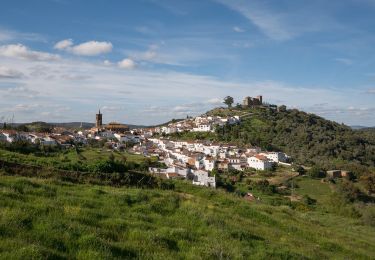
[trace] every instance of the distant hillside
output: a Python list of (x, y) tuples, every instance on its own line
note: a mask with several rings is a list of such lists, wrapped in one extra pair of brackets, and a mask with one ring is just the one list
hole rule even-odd
[(69, 122), (65, 123), (48, 123), (54, 126), (67, 128), (70, 129), (77, 129), (81, 127), (81, 123), (83, 129), (88, 129), (94, 127), (95, 125), (94, 123), (82, 122)]
[[(89, 129), (95, 126), (95, 124), (94, 123), (84, 122), (67, 122), (63, 123), (51, 122), (48, 123), (39, 121), (41, 122), (23, 123), (14, 123), (10, 125), (13, 127), (17, 127), (26, 126), (31, 131), (37, 131), (42, 128), (63, 127), (69, 129), (77, 129), (81, 128), (81, 124), (83, 129)], [(146, 126), (140, 125), (136, 125), (126, 124), (128, 125), (130, 129), (147, 127)]]
[[(252, 113), (239, 125), (226, 127), (217, 129), (218, 140), (257, 145), (270, 150), (281, 150), (289, 154), (294, 158), (296, 162), (304, 164), (317, 164), (327, 168), (345, 166), (355, 168), (361, 165), (375, 167), (375, 131), (369, 130), (354, 130), (345, 125), (330, 121), (316, 115), (307, 113), (294, 109), (283, 112), (278, 112), (271, 109), (258, 109), (240, 110), (232, 109), (231, 113), (238, 113), (246, 111)], [(219, 113), (224, 113), (221, 109)]]
[(354, 130), (368, 129), (371, 128), (369, 129), (374, 128), (375, 128), (375, 127), (371, 127), (358, 125), (352, 125), (354, 126), (349, 126)]
[(152, 126), (153, 127), (157, 127), (166, 126), (171, 123), (174, 123), (179, 122), (185, 120), (183, 119), (173, 119), (169, 121), (161, 124)]

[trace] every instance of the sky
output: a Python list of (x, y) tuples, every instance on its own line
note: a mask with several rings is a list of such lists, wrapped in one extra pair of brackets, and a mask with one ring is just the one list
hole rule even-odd
[(199, 115), (214, 107), (221, 106), (223, 98), (228, 95), (232, 96), (236, 103), (242, 103), (243, 97), (262, 95), (266, 102), (298, 109), (317, 114), (325, 118), (350, 125), (375, 126), (375, 0), (188, 0), (23, 0), (2, 0), (0, 4), (0, 121), (29, 122), (35, 121), (58, 122), (94, 122), (97, 111), (101, 108), (104, 122), (116, 121), (124, 123), (148, 125), (162, 123), (171, 119)]

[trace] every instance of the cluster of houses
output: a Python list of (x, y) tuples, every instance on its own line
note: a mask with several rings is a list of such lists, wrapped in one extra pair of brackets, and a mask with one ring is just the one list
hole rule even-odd
[(206, 141), (190, 141), (172, 140), (165, 138), (148, 138), (148, 139), (132, 148), (132, 152), (149, 156), (158, 156), (161, 162), (165, 163), (167, 169), (155, 168), (150, 168), (150, 172), (169, 178), (182, 178), (191, 179), (194, 184), (215, 187), (215, 176), (210, 176), (210, 173), (215, 169), (219, 171), (228, 171), (232, 170), (243, 171), (250, 168), (258, 170), (264, 170), (271, 169), (276, 164), (287, 164), (289, 158), (285, 153), (279, 152), (267, 152), (263, 151), (258, 147), (246, 147), (240, 148), (235, 145), (217, 143)]
[(199, 116), (194, 118), (188, 118), (184, 120), (173, 123), (169, 123), (168, 125), (164, 126), (142, 129), (136, 129), (139, 133), (144, 134), (150, 137), (156, 134), (171, 134), (181, 132), (214, 132), (217, 126), (223, 126), (228, 124), (232, 125), (233, 124), (239, 124), (241, 120), (239, 116), (230, 116), (226, 117), (216, 116)]
[(84, 139), (69, 132), (61, 133), (39, 133), (21, 132), (13, 130), (0, 130), (0, 141), (5, 142), (12, 143), (18, 141), (27, 141), (34, 144), (38, 144), (46, 146), (53, 146), (60, 145), (63, 147), (69, 147), (75, 142), (84, 142)]
[[(217, 126), (237, 124), (241, 122), (240, 116), (231, 116), (225, 117), (204, 115), (169, 124), (165, 126), (150, 128), (145, 128), (129, 130), (128, 126), (113, 122), (106, 125), (102, 125), (102, 113), (96, 114), (96, 123), (94, 128), (72, 132), (62, 129), (57, 129), (51, 134), (19, 132), (12, 130), (0, 130), (0, 141), (11, 143), (18, 140), (26, 140), (32, 143), (48, 146), (60, 145), (64, 147), (69, 147), (75, 143), (88, 144), (90, 139), (95, 140), (107, 140), (106, 147), (119, 150), (125, 148), (125, 144), (129, 143), (133, 145), (131, 152), (148, 156), (156, 156), (167, 166), (163, 168), (149, 168), (150, 173), (170, 179), (175, 178), (182, 178), (191, 180), (193, 184), (212, 187), (216, 187), (216, 181), (215, 176), (211, 176), (212, 170), (225, 171), (235, 170), (243, 171), (249, 168), (260, 170), (271, 169), (276, 164), (286, 164), (290, 158), (283, 152), (266, 152), (257, 147), (239, 147), (235, 145), (205, 141), (192, 141), (172, 140), (168, 138), (155, 138), (155, 135), (163, 133), (168, 134), (187, 131), (196, 132), (213, 132)], [(247, 97), (247, 105), (262, 104), (262, 97), (253, 98)]]
[(18, 141), (27, 141), (33, 144), (38, 144), (40, 145), (53, 147), (54, 146), (59, 146), (65, 148), (72, 147), (74, 143), (84, 144), (82, 145), (88, 144), (89, 140), (91, 139), (99, 141), (102, 140), (106, 140), (108, 148), (118, 149), (125, 148), (124, 143), (140, 143), (143, 137), (131, 132), (125, 133), (120, 133), (115, 131), (109, 130), (97, 131), (85, 130), (77, 131), (79, 132), (66, 130), (62, 131), (59, 129), (55, 129), (50, 133), (22, 132), (14, 130), (0, 130), (0, 142), (5, 142), (12, 143)]
[(103, 140), (107, 140), (107, 148), (122, 149), (125, 143), (138, 143), (145, 137), (139, 135), (133, 131), (129, 130), (129, 126), (115, 122), (111, 122), (105, 125), (102, 124), (102, 114), (99, 112), (96, 116), (96, 126), (88, 130), (72, 131), (67, 130), (61, 127), (56, 127), (52, 129), (52, 133), (23, 132), (12, 130), (0, 130), (0, 141), (5, 142), (12, 143), (16, 141), (27, 141), (34, 144), (39, 144), (45, 146), (52, 146), (71, 147), (74, 143), (87, 144), (91, 138), (98, 141)]

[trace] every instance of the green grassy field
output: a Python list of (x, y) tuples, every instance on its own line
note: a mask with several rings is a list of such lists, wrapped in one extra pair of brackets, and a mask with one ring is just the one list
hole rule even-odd
[[(342, 217), (316, 210), (308, 211), (298, 211), (286, 206), (273, 206), (262, 203), (249, 202), (224, 191), (198, 187), (177, 181), (175, 191), (166, 191), (155, 189), (116, 188), (105, 186), (82, 185), (50, 180), (4, 176), (0, 176), (0, 259), (36, 259), (40, 258), (53, 259), (96, 259), (125, 258), (160, 259), (218, 259), (222, 258), (239, 259), (375, 259), (375, 228), (363, 225), (359, 220)], [(307, 190), (307, 184), (299, 183), (303, 189)]]
[[(25, 161), (32, 161), (44, 159), (45, 161), (54, 160), (68, 160), (72, 162), (77, 162), (83, 160), (92, 161), (101, 160), (105, 160), (109, 158), (110, 154), (113, 154), (115, 158), (121, 160), (124, 156), (130, 161), (138, 163), (144, 161), (145, 157), (141, 155), (133, 154), (126, 152), (121, 152), (113, 151), (103, 148), (80, 148), (80, 155), (79, 157), (74, 149), (70, 149), (57, 153), (53, 154), (49, 156), (37, 156), (33, 154), (22, 154), (15, 152), (7, 151), (0, 148), (0, 156), (3, 158), (19, 158)], [(154, 160), (157, 158), (151, 158)]]
[[(79, 154), (73, 149), (64, 150), (60, 152), (51, 154), (47, 156), (38, 156), (34, 154), (23, 154), (16, 152), (9, 151), (0, 149), (0, 158), (7, 161), (33, 165), (37, 165), (45, 167), (49, 167), (62, 168), (69, 164), (91, 164), (100, 161), (104, 161), (109, 159), (112, 153), (114, 160), (125, 161), (131, 163), (139, 164), (145, 161), (147, 158), (141, 155), (133, 154), (126, 152), (120, 152), (108, 150), (104, 148), (80, 148), (80, 152)], [(152, 157), (148, 159), (152, 162), (156, 162), (158, 158)]]
[(332, 191), (332, 190), (329, 183), (322, 183), (320, 179), (313, 179), (309, 178), (306, 176), (302, 177), (299, 177), (294, 179), (295, 182), (297, 186), (296, 190), (295, 188), (297, 194), (303, 195), (307, 195), (314, 199), (315, 199), (319, 202), (323, 203), (327, 201), (328, 201), (330, 195)]

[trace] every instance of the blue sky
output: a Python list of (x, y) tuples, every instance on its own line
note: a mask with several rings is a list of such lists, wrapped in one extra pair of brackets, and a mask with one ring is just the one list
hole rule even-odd
[(105, 123), (112, 120), (133, 124), (152, 124), (189, 115), (197, 115), (220, 104), (223, 97), (231, 94), (239, 104), (243, 97), (262, 94), (267, 102), (287, 105), (320, 115), (326, 118), (351, 125), (375, 125), (375, 0), (306, 1), (298, 0), (251, 1), (239, 0), (141, 0), (137, 1), (113, 0), (104, 1), (62, 0), (3, 0), (0, 9), (0, 121), (14, 116), (16, 122), (26, 122), (40, 120), (52, 122), (63, 121), (93, 121), (95, 113), (100, 106), (104, 114)]

